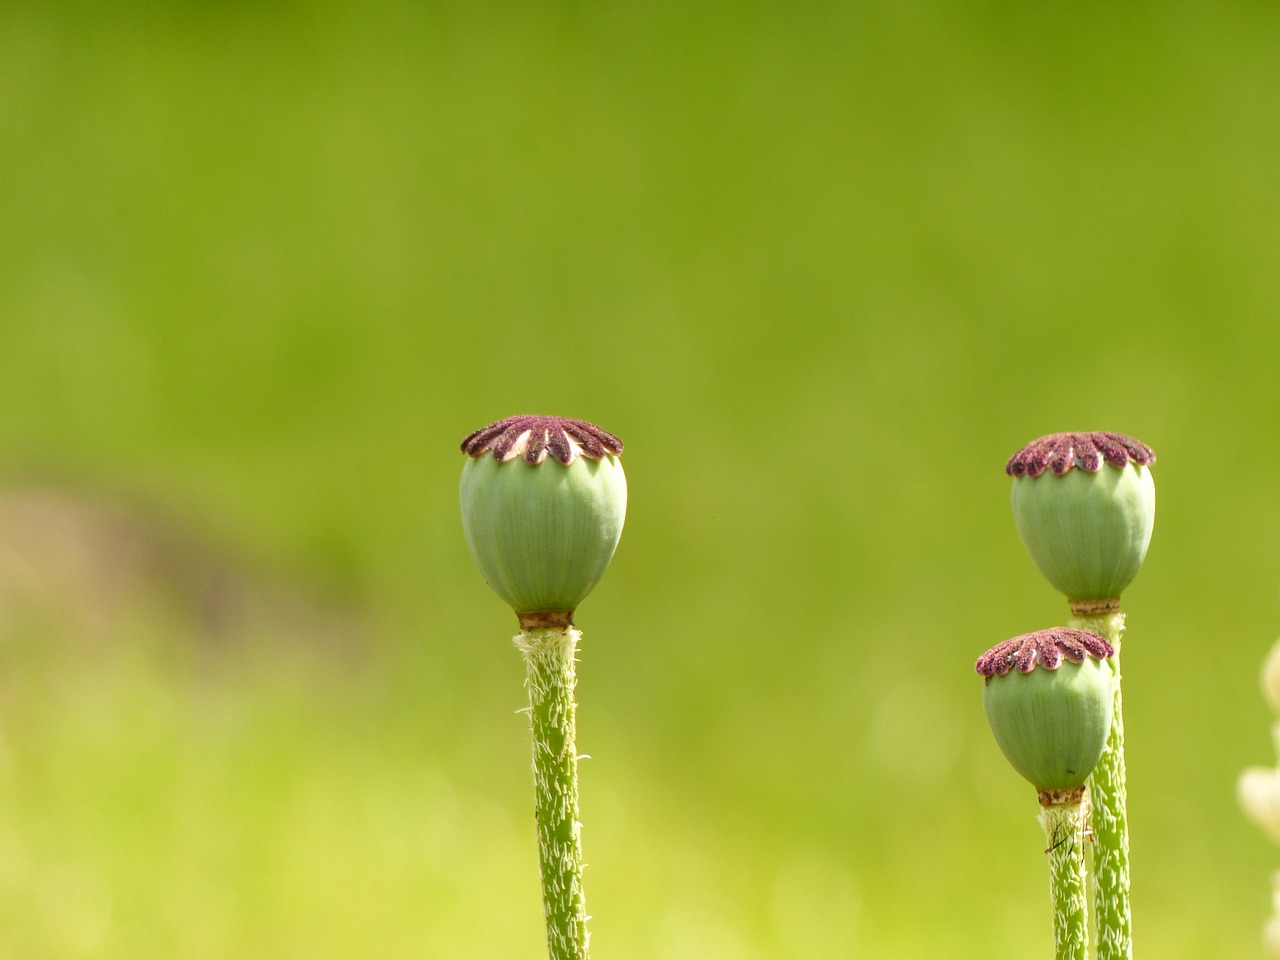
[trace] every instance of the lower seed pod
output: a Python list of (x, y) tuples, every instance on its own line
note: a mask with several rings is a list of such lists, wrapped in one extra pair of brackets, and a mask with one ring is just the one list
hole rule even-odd
[(1101, 755), (1112, 720), (1113, 674), (1106, 660), (1114, 651), (1104, 638), (1086, 631), (1056, 628), (1011, 638), (980, 656), (975, 670), (985, 678), (983, 701), (989, 724), (1000, 748), (1015, 770), (1036, 787), (1045, 805), (1078, 796)]
[(587, 422), (555, 417), (519, 416), (500, 421), (466, 437), (461, 448), (469, 457), (463, 468), (460, 491), (464, 532), (475, 561), (490, 587), (520, 615), (559, 611), (565, 622), (604, 574), (619, 541), (625, 518), (627, 487), (619, 456), (623, 445), (616, 437)]

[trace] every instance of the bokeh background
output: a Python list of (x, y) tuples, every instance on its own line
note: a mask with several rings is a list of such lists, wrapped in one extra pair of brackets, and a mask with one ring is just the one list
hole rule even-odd
[(1026, 558), (1010, 518), (1004, 460), (1031, 437), (1061, 429), (1119, 429), (1155, 447), (1159, 511), (1149, 562), (1127, 595), (1126, 688), (1136, 940), (1140, 956), (1257, 958), (1278, 851), (1237, 812), (1233, 785), (1243, 766), (1275, 762), (1257, 668), (1280, 628), (1280, 382), (1280, 8), (1268, 3), (742, 2), (8, 3), (0, 23), (0, 958), (330, 959), (542, 957), (522, 668), (510, 641), (516, 622), (474, 571), (457, 522), (458, 441), (472, 429), (518, 411), (593, 419), (627, 441), (629, 523), (610, 573), (583, 608), (579, 722), (593, 955), (601, 960), (1048, 957), (1047, 887), (1033, 791), (1006, 766), (986, 731), (973, 659), (1001, 638), (1063, 622), (1067, 610)]

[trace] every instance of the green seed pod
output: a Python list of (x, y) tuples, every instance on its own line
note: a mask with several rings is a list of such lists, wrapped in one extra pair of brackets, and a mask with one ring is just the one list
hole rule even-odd
[[(602, 577), (616, 549), (624, 523), (627, 491), (624, 471), (618, 458), (624, 447), (616, 437), (587, 422), (556, 417), (518, 416), (499, 421), (469, 435), (461, 445), (468, 457), (461, 477), (461, 512), (466, 539), (480, 571), (493, 590), (514, 609), (526, 626), (562, 626), (572, 623), (572, 613)], [(553, 614), (538, 619), (529, 614)]]
[(1056, 433), (1033, 441), (1010, 459), (1005, 472), (1014, 478), (1011, 498), (1016, 524), (1023, 543), (1046, 579), (1072, 602), (1116, 600), (1140, 570), (1150, 542), (1155, 512), (1155, 490), (1149, 466), (1156, 458), (1150, 447), (1120, 433)]
[(1045, 805), (1079, 797), (1079, 792), (1099, 760), (1113, 719), (1113, 675), (1107, 660), (1115, 652), (1105, 639), (1088, 631), (1054, 628), (1012, 638), (984, 653), (977, 661), (975, 670), (985, 678), (983, 700), (987, 718), (999, 747), (1016, 771), (1036, 787)]

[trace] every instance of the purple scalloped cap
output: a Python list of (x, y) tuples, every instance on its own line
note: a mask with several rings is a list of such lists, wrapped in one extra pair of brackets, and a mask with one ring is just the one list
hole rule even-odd
[(1057, 627), (1022, 635), (1003, 641), (980, 656), (975, 665), (976, 672), (987, 678), (997, 675), (1004, 676), (1014, 669), (1021, 673), (1029, 673), (1038, 666), (1049, 670), (1057, 669), (1064, 659), (1072, 663), (1081, 664), (1087, 656), (1100, 660), (1111, 657), (1114, 653), (1112, 646), (1101, 636), (1093, 632), (1061, 627)]
[(1155, 453), (1145, 444), (1127, 435), (1111, 432), (1095, 431), (1057, 433), (1044, 436), (1034, 440), (1015, 453), (1006, 465), (1005, 471), (1009, 476), (1037, 478), (1047, 469), (1058, 475), (1064, 475), (1074, 468), (1096, 474), (1104, 462), (1116, 468), (1123, 468), (1130, 462), (1145, 466), (1155, 462)]
[(621, 455), (624, 448), (621, 439), (586, 421), (552, 416), (518, 415), (495, 422), (468, 435), (461, 443), (461, 451), (471, 457), (480, 457), (489, 452), (500, 463), (522, 457), (530, 464), (541, 464), (549, 455), (566, 466), (579, 455), (594, 459), (602, 459), (609, 454)]

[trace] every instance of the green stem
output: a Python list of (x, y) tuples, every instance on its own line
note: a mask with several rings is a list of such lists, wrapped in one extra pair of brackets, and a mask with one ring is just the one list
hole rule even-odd
[(1095, 632), (1106, 638), (1116, 652), (1109, 662), (1115, 676), (1113, 721), (1102, 756), (1089, 781), (1092, 810), (1092, 828), (1095, 844), (1095, 885), (1098, 946), (1097, 951), (1098, 960), (1132, 960), (1132, 924), (1130, 902), (1129, 842), (1126, 806), (1126, 777), (1120, 660), (1121, 639), (1125, 624), (1125, 614), (1117, 610), (1105, 614), (1073, 618), (1068, 626)]
[(1084, 815), (1082, 804), (1077, 801), (1041, 807), (1039, 820), (1045, 832), (1050, 872), (1050, 889), (1053, 906), (1055, 960), (1086, 960), (1088, 947), (1087, 875), (1084, 853)]
[(588, 935), (582, 879), (583, 871), (578, 802), (577, 757), (575, 742), (575, 653), (580, 631), (571, 628), (525, 629), (513, 639), (526, 663), (533, 745), (533, 769), (535, 785), (535, 817), (539, 848), (543, 901), (550, 960), (587, 960)]

